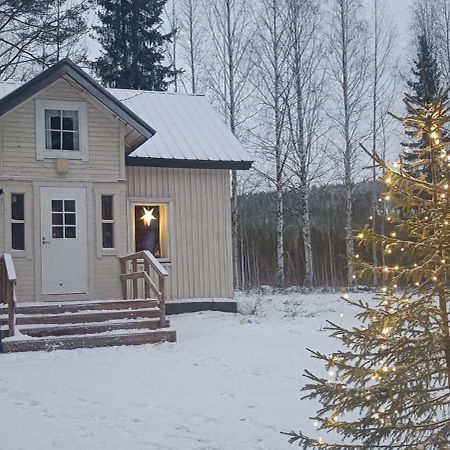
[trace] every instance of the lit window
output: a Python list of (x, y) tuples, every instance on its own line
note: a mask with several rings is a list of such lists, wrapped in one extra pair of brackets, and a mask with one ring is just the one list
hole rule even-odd
[(46, 149), (51, 150), (56, 150), (79, 151), (79, 126), (78, 111), (68, 110), (55, 110), (45, 109), (45, 135)]
[(147, 250), (151, 252), (157, 258), (168, 258), (167, 241), (167, 205), (159, 204), (140, 204), (134, 206), (134, 239), (136, 252)]
[(102, 229), (102, 245), (103, 249), (114, 249), (114, 214), (113, 195), (101, 195), (101, 207)]
[(25, 250), (25, 227), (24, 194), (11, 194), (11, 248), (14, 250)]

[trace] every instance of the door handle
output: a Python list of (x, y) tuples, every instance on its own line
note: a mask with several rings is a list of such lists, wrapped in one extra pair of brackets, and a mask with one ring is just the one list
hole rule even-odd
[(50, 241), (47, 240), (46, 237), (42, 237), (42, 241), (41, 239), (42, 244), (50, 244)]

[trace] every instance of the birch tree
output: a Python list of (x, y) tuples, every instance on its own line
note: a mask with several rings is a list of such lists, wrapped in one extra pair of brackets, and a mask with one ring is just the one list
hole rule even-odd
[(315, 0), (287, 0), (289, 61), (289, 75), (292, 85), (289, 101), (288, 116), (290, 144), (291, 152), (288, 159), (288, 165), (294, 180), (294, 187), (299, 193), (301, 223), (303, 243), (304, 273), (303, 284), (310, 289), (314, 282), (313, 255), (311, 237), (310, 212), (310, 191), (312, 180), (321, 175), (321, 170), (325, 167), (323, 158), (318, 159), (318, 154), (313, 153), (323, 133), (324, 105), (326, 96), (325, 51), (323, 43), (321, 25), (323, 12), (320, 7), (319, 2)]
[(254, 63), (257, 74), (255, 78), (258, 102), (260, 106), (261, 118), (259, 142), (262, 149), (263, 158), (270, 162), (271, 170), (265, 172), (265, 176), (275, 188), (276, 197), (276, 286), (283, 286), (285, 281), (284, 258), (284, 216), (283, 193), (285, 186), (285, 164), (288, 156), (286, 135), (285, 131), (288, 93), (289, 88), (288, 69), (288, 35), (287, 0), (262, 0), (260, 10), (256, 15), (257, 28), (254, 58)]
[[(243, 110), (249, 97), (249, 77), (251, 69), (250, 54), (250, 48), (252, 32), (250, 19), (251, 10), (247, 0), (204, 0), (204, 8), (208, 11), (207, 16), (208, 29), (212, 42), (212, 57), (210, 61), (205, 62), (206, 83), (215, 103), (223, 114), (225, 120), (231, 131), (238, 137), (242, 137), (243, 123), (247, 117)], [(238, 221), (238, 176), (237, 171), (233, 169), (231, 177), (232, 203), (231, 211), (232, 219), (232, 234), (233, 260), (235, 287), (240, 288)]]
[(203, 12), (200, 0), (180, 0), (180, 4), (179, 8), (180, 14), (180, 48), (187, 70), (186, 70), (189, 81), (186, 90), (194, 94), (198, 92), (200, 88), (200, 82), (202, 71), (202, 66), (205, 51), (204, 46), (204, 37), (205, 31)]
[[(372, 34), (370, 42), (371, 50), (371, 76), (372, 80), (371, 93), (371, 107), (372, 111), (371, 124), (371, 136), (372, 152), (381, 153), (378, 147), (381, 143), (383, 128), (389, 118), (388, 112), (394, 92), (395, 85), (390, 67), (392, 53), (395, 34), (393, 26), (386, 15), (386, 4), (384, 0), (373, 0), (371, 15), (371, 19)], [(378, 198), (379, 196), (377, 181), (379, 177), (376, 166), (372, 165), (372, 206), (371, 217), (372, 227), (375, 231), (377, 227)], [(378, 252), (376, 243), (372, 243), (372, 259), (374, 267), (378, 265)], [(376, 287), (378, 284), (378, 273), (374, 269), (373, 276), (373, 282)]]
[(173, 87), (175, 92), (178, 92), (179, 84), (179, 78), (182, 72), (178, 70), (178, 45), (180, 29), (178, 10), (176, 0), (172, 0), (164, 6), (165, 17), (169, 29), (168, 32), (171, 36), (171, 40), (165, 42), (166, 51), (173, 73)]
[(339, 159), (342, 181), (345, 187), (346, 196), (345, 201), (346, 216), (345, 237), (347, 264), (347, 283), (350, 288), (354, 280), (353, 269), (354, 244), (352, 231), (354, 184), (359, 157), (357, 143), (361, 135), (361, 121), (367, 108), (367, 75), (368, 67), (366, 26), (361, 17), (361, 4), (359, 0), (333, 0), (331, 7), (330, 32), (329, 36), (330, 54), (329, 63), (333, 85), (331, 95), (333, 101), (330, 107), (330, 115), (334, 123), (336, 135), (339, 140), (337, 150)]

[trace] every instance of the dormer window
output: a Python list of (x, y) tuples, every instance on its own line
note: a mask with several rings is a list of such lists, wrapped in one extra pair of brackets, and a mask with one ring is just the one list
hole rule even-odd
[(88, 161), (87, 112), (86, 102), (44, 100), (38, 99), (36, 102), (36, 115), (37, 157), (38, 160), (50, 158), (79, 159), (84, 161)]

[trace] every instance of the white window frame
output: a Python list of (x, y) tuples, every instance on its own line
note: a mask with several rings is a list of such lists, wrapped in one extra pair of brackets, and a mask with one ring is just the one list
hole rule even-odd
[(128, 198), (129, 222), (130, 223), (129, 230), (129, 246), (132, 253), (136, 252), (135, 237), (135, 206), (146, 206), (150, 207), (155, 206), (159, 206), (164, 208), (164, 213), (165, 219), (164, 228), (161, 234), (161, 228), (160, 231), (160, 242), (166, 252), (166, 256), (157, 259), (162, 263), (171, 263), (173, 258), (171, 247), (171, 212), (173, 209), (172, 204), (173, 200), (165, 198)]
[[(87, 110), (87, 102), (50, 100), (36, 99), (36, 160), (53, 159), (71, 159), (87, 161), (89, 156), (88, 141)], [(45, 110), (69, 110), (78, 112), (79, 132), (79, 150), (55, 150), (46, 148), (45, 127)]]
[[(115, 201), (115, 195), (112, 193), (101, 193), (100, 196), (100, 206), (101, 228), (101, 242), (102, 252), (116, 252), (116, 233), (115, 206), (116, 208)], [(113, 247), (103, 247), (103, 224), (112, 224), (113, 228)], [(104, 219), (102, 215), (103, 198), (107, 196), (112, 198), (112, 219)]]

